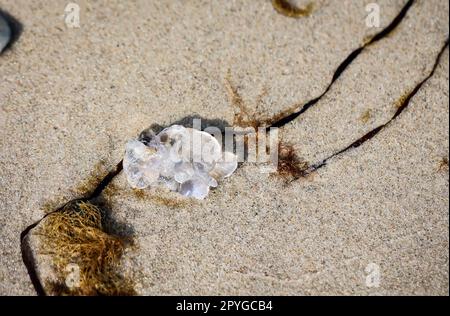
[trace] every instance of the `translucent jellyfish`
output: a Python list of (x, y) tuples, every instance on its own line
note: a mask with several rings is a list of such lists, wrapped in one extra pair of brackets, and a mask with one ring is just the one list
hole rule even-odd
[(142, 142), (138, 140), (132, 140), (127, 143), (124, 161), (124, 169), (129, 183), (132, 187), (140, 189), (157, 185), (164, 185), (170, 190), (178, 192), (184, 196), (203, 199), (207, 196), (211, 187), (217, 187), (219, 181), (231, 175), (237, 169), (237, 158), (235, 154), (228, 152), (222, 152), (221, 146), (216, 138), (205, 132), (178, 125), (174, 125), (163, 130), (158, 134)]

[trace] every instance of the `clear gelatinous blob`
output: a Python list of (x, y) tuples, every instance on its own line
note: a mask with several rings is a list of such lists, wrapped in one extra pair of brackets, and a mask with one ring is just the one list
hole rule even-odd
[(124, 168), (128, 181), (132, 187), (142, 189), (153, 185), (162, 184), (172, 191), (176, 191), (185, 196), (203, 199), (208, 195), (210, 187), (217, 187), (220, 180), (231, 175), (237, 169), (237, 156), (229, 152), (222, 153), (221, 146), (216, 138), (205, 132), (178, 125), (174, 125), (163, 130), (158, 134), (151, 137), (147, 137), (145, 141), (132, 140), (127, 143), (124, 161)]
[(135, 188), (142, 189), (151, 185), (157, 182), (159, 177), (159, 166), (160, 160), (154, 148), (149, 147), (138, 141), (132, 140), (127, 143), (126, 148), (126, 153), (123, 162), (124, 171), (131, 186)]
[(221, 180), (222, 179), (230, 176), (237, 168), (237, 157), (235, 154), (228, 152), (224, 152), (222, 159), (217, 162), (214, 167), (210, 172), (210, 175), (217, 180)]
[(180, 162), (175, 165), (175, 167), (174, 172), (175, 170), (174, 178), (178, 183), (182, 183), (189, 180), (195, 175), (195, 171), (191, 163), (185, 162)]
[(182, 184), (181, 185), (179, 193), (183, 195), (189, 197), (193, 197), (199, 199), (203, 199), (208, 195), (209, 191), (209, 185), (204, 182), (203, 180), (199, 179), (194, 179), (186, 181)]

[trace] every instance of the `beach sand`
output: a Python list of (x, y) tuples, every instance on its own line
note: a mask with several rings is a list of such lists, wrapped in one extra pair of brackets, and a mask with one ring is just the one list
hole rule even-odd
[[(366, 26), (366, 1), (315, 1), (311, 15), (292, 19), (276, 12), (269, 1), (97, 1), (93, 3), (74, 1), (80, 5), (80, 27), (71, 28), (64, 16), (67, 2), (57, 0), (41, 2), (2, 0), (0, 8), (23, 24), (19, 38), (0, 55), (0, 264), (0, 295), (36, 295), (21, 255), (20, 234), (25, 228), (73, 198), (87, 197), (123, 157), (126, 142), (152, 124), (167, 126), (195, 116), (220, 127), (234, 125), (236, 108), (242, 105), (264, 125), (268, 118), (281, 118), (302, 109), (309, 101), (324, 95), (300, 115), (278, 130), (283, 143), (291, 145), (299, 159), (312, 166), (326, 163), (306, 177), (295, 179), (261, 173), (257, 165), (244, 163), (203, 201), (179, 198), (175, 193), (158, 189), (136, 192), (130, 188), (122, 171), (115, 177), (95, 201), (110, 211), (112, 230), (133, 236), (136, 245), (128, 248), (122, 260), (124, 274), (133, 280), (137, 294), (320, 295), (339, 294), (362, 295), (448, 295), (449, 245), (448, 154), (449, 69), (446, 42), (449, 32), (448, 2), (443, 0), (415, 1), (403, 16), (408, 1), (380, 0), (380, 27)], [(398, 18), (398, 25), (371, 44), (370, 40)], [(45, 278), (46, 260), (39, 261), (36, 269)], [(43, 256), (35, 246), (32, 254), (39, 259)], [(379, 284), (369, 278), (375, 272), (379, 275)], [(295, 1), (303, 7), (308, 1)]]

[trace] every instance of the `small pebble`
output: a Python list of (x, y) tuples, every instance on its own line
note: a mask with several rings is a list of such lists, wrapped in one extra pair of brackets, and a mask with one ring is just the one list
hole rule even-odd
[(10, 40), (11, 34), (11, 30), (5, 18), (0, 14), (0, 53), (2, 52), (5, 47), (6, 47)]

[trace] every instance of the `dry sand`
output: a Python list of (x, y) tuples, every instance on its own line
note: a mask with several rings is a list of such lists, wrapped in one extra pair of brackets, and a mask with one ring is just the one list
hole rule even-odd
[[(21, 258), (19, 236), (23, 229), (66, 201), (85, 195), (121, 160), (125, 142), (151, 124), (167, 125), (194, 114), (224, 125), (233, 123), (234, 111), (226, 86), (227, 79), (234, 85), (245, 105), (256, 113), (273, 114), (299, 107), (324, 92), (341, 62), (393, 20), (407, 1), (377, 1), (381, 8), (381, 28), (368, 28), (365, 24), (365, 1), (316, 1), (311, 16), (293, 20), (275, 12), (269, 1), (137, 1), (130, 5), (120, 1), (77, 2), (81, 5), (80, 28), (67, 28), (63, 17), (66, 1), (35, 2), (2, 0), (0, 7), (23, 23), (23, 31), (17, 42), (0, 56), (0, 202), (1, 238), (0, 295), (35, 295)], [(418, 90), (405, 110), (376, 135), (361, 146), (336, 156), (310, 177), (286, 184), (284, 179), (259, 173), (257, 167), (245, 163), (205, 201), (179, 200), (174, 193), (151, 190), (145, 194), (137, 194), (130, 189), (121, 172), (100, 196), (124, 231), (133, 231), (137, 247), (129, 250), (124, 259), (125, 273), (136, 280), (136, 292), (145, 294), (448, 294), (448, 127), (448, 48), (433, 76)], [(281, 130), (285, 140), (292, 143), (298, 155), (313, 164), (331, 156), (377, 126), (390, 121), (402, 99), (429, 74), (448, 35), (448, 2), (442, 0), (416, 1), (393, 33), (366, 47), (319, 102)], [(367, 287), (365, 267), (372, 262), (380, 269), (380, 287)]]

